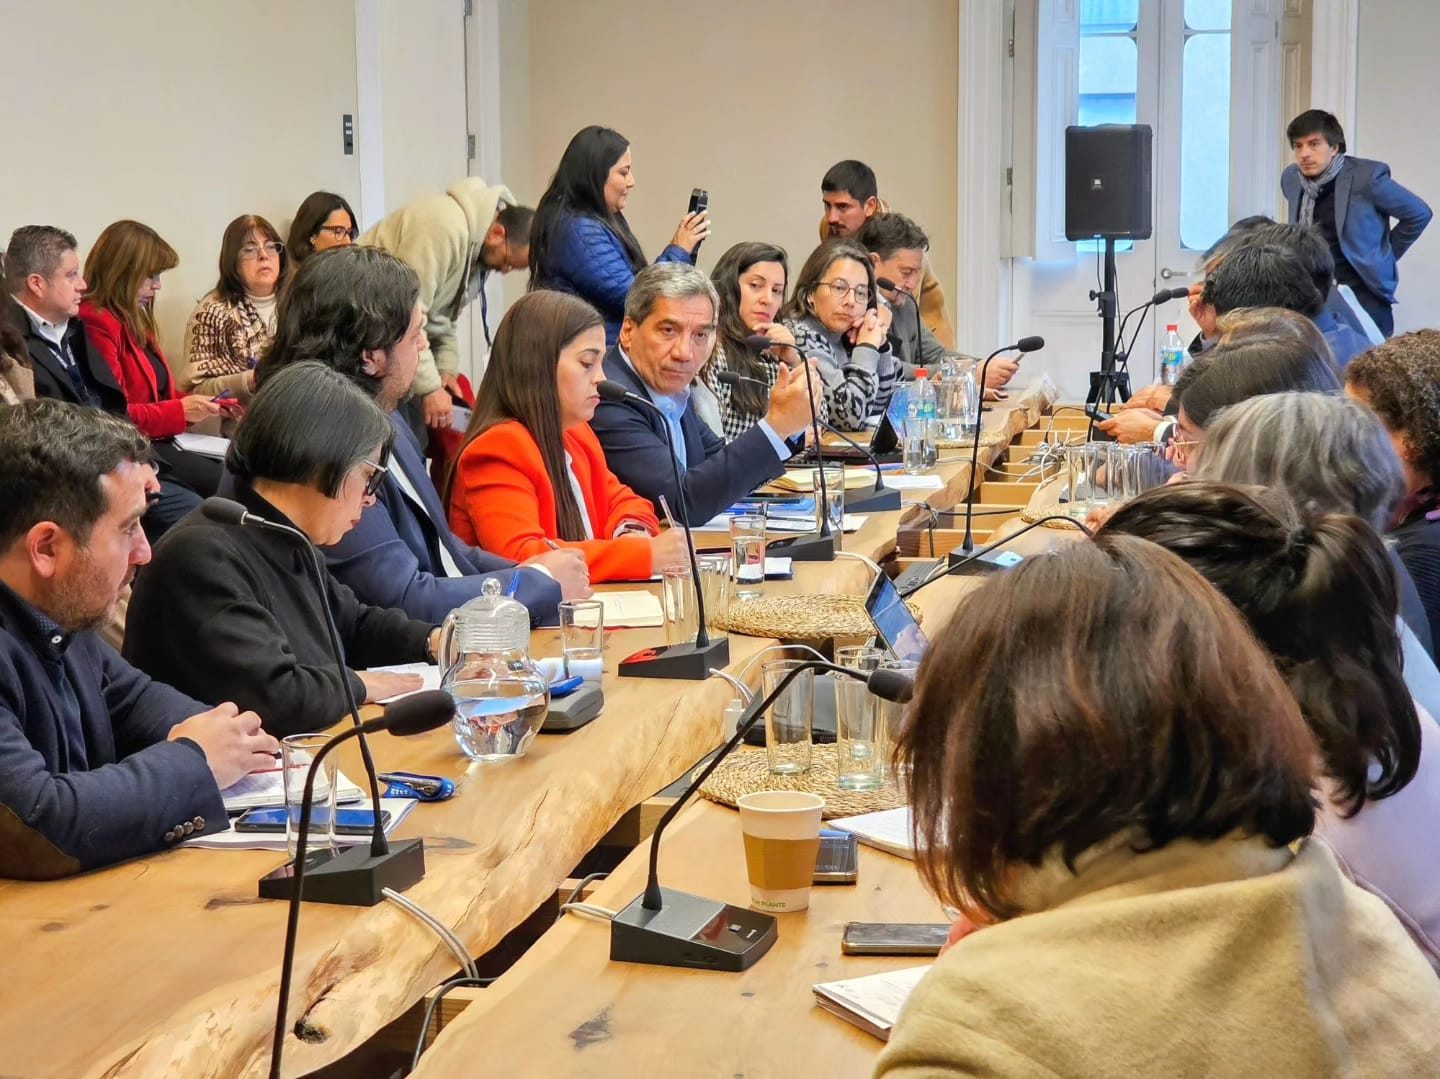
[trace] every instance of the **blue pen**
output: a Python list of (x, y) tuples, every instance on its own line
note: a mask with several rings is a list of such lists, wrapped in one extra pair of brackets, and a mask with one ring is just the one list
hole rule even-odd
[(521, 581), (518, 571), (512, 573), (510, 582), (505, 592), (506, 598), (515, 598)]

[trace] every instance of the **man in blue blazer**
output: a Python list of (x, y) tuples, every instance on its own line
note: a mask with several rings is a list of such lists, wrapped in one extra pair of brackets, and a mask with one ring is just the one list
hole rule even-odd
[(1424, 201), (1392, 179), (1386, 163), (1347, 156), (1344, 133), (1337, 119), (1328, 112), (1312, 109), (1293, 119), (1286, 131), (1297, 161), (1282, 172), (1281, 189), (1289, 203), (1291, 221), (1317, 227), (1326, 240), (1335, 261), (1335, 277), (1339, 284), (1350, 286), (1361, 305), (1388, 338), (1393, 332), (1398, 260), (1419, 237), (1433, 214)]
[[(782, 366), (770, 394), (769, 410), (760, 421), (729, 444), (707, 427), (689, 405), (690, 386), (713, 350), (719, 299), (707, 276), (684, 263), (662, 263), (642, 269), (629, 292), (618, 343), (603, 358), (605, 374), (641, 400), (601, 401), (591, 422), (612, 471), (628, 486), (657, 504), (662, 494), (676, 518), (698, 526), (755, 488), (782, 475), (787, 460), (800, 448), (811, 419), (812, 402), (803, 369)], [(672, 447), (679, 461), (683, 493), (676, 486), (670, 454)], [(822, 384), (812, 360), (811, 381), (818, 407)]]
[(279, 744), (261, 729), (261, 718), (227, 703), (213, 709), (135, 670), (95, 634), (151, 552), (139, 523), (157, 486), (148, 442), (127, 420), (78, 404), (43, 399), (0, 410), (0, 878), (49, 880), (166, 848), (183, 839), (229, 827), (220, 791), (253, 770), (272, 767)]
[(262, 380), (283, 365), (308, 359), (326, 363), (371, 395), (390, 417), (397, 434), (390, 465), (374, 504), (363, 511), (360, 522), (337, 544), (322, 549), (331, 573), (367, 605), (400, 608), (415, 619), (439, 623), (455, 608), (480, 595), (483, 581), (492, 577), (530, 611), (532, 624), (555, 624), (560, 600), (590, 595), (584, 556), (577, 550), (552, 551), (522, 566), (464, 543), (449, 530), (447, 515), (428, 476), (419, 442), (397, 409), (410, 393), (426, 338), (417, 276), (403, 261), (377, 248), (347, 247), (308, 258), (289, 287), (272, 348), (256, 374)]

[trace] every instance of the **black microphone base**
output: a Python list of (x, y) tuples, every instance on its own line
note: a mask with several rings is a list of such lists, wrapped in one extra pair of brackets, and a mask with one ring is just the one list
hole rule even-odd
[(614, 961), (737, 972), (744, 971), (766, 954), (778, 939), (778, 925), (775, 916), (662, 887), (662, 908), (654, 911), (643, 908), (643, 894), (618, 913), (612, 923), (610, 958)]
[[(417, 838), (391, 844), (388, 854), (378, 857), (373, 856), (368, 842), (357, 844), (336, 853), (326, 849), (307, 853), (301, 900), (342, 905), (373, 906), (382, 901), (384, 888), (402, 891), (424, 878), (423, 839)], [(294, 865), (293, 861), (262, 877), (259, 882), (260, 898), (289, 900), (294, 894)]]
[(973, 551), (968, 553), (958, 548), (950, 550), (947, 560), (949, 568), (947, 572), (957, 576), (975, 576), (986, 575), (1015, 567), (1024, 561), (1025, 556), (1016, 552), (1002, 550), (984, 551), (976, 557)]
[(619, 676), (693, 680), (702, 680), (709, 677), (710, 668), (723, 668), (729, 664), (728, 637), (719, 636), (709, 640), (705, 646), (700, 647), (693, 643), (660, 646), (635, 653), (620, 662)]
[(870, 490), (863, 492), (847, 492), (845, 496), (845, 508), (847, 513), (865, 513), (897, 510), (901, 508), (901, 492), (897, 489), (883, 488), (879, 490)]
[(781, 557), (788, 557), (795, 561), (806, 562), (817, 562), (834, 561), (836, 546), (833, 535), (806, 534), (767, 541), (766, 548), (767, 554), (776, 554)]

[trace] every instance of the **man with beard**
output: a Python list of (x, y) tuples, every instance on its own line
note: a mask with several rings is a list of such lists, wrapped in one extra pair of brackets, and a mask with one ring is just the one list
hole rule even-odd
[(93, 408), (52, 400), (35, 400), (0, 411), (0, 878), (53, 879), (165, 848), (192, 835), (224, 830), (228, 825), (220, 791), (253, 770), (271, 767), (279, 744), (261, 730), (261, 718), (227, 703), (212, 709), (138, 672), (95, 635), (150, 552), (140, 520), (158, 489), (147, 440), (129, 422)]

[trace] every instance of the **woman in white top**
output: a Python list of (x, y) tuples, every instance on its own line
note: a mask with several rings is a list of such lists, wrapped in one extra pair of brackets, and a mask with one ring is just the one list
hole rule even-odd
[(1303, 508), (1287, 491), (1197, 481), (1154, 489), (1123, 505), (1095, 537), (1102, 546), (1114, 535), (1131, 535), (1154, 542), (1186, 560), (1234, 603), (1284, 675), (1320, 748), (1316, 784), (1321, 803), (1316, 832), (1329, 842), (1357, 882), (1379, 895), (1396, 911), (1431, 964), (1440, 973), (1440, 860), (1428, 855), (1440, 830), (1440, 733), (1429, 716), (1418, 710), (1402, 672), (1401, 645), (1395, 630), (1398, 607), (1394, 568), (1381, 538), (1357, 516)]

